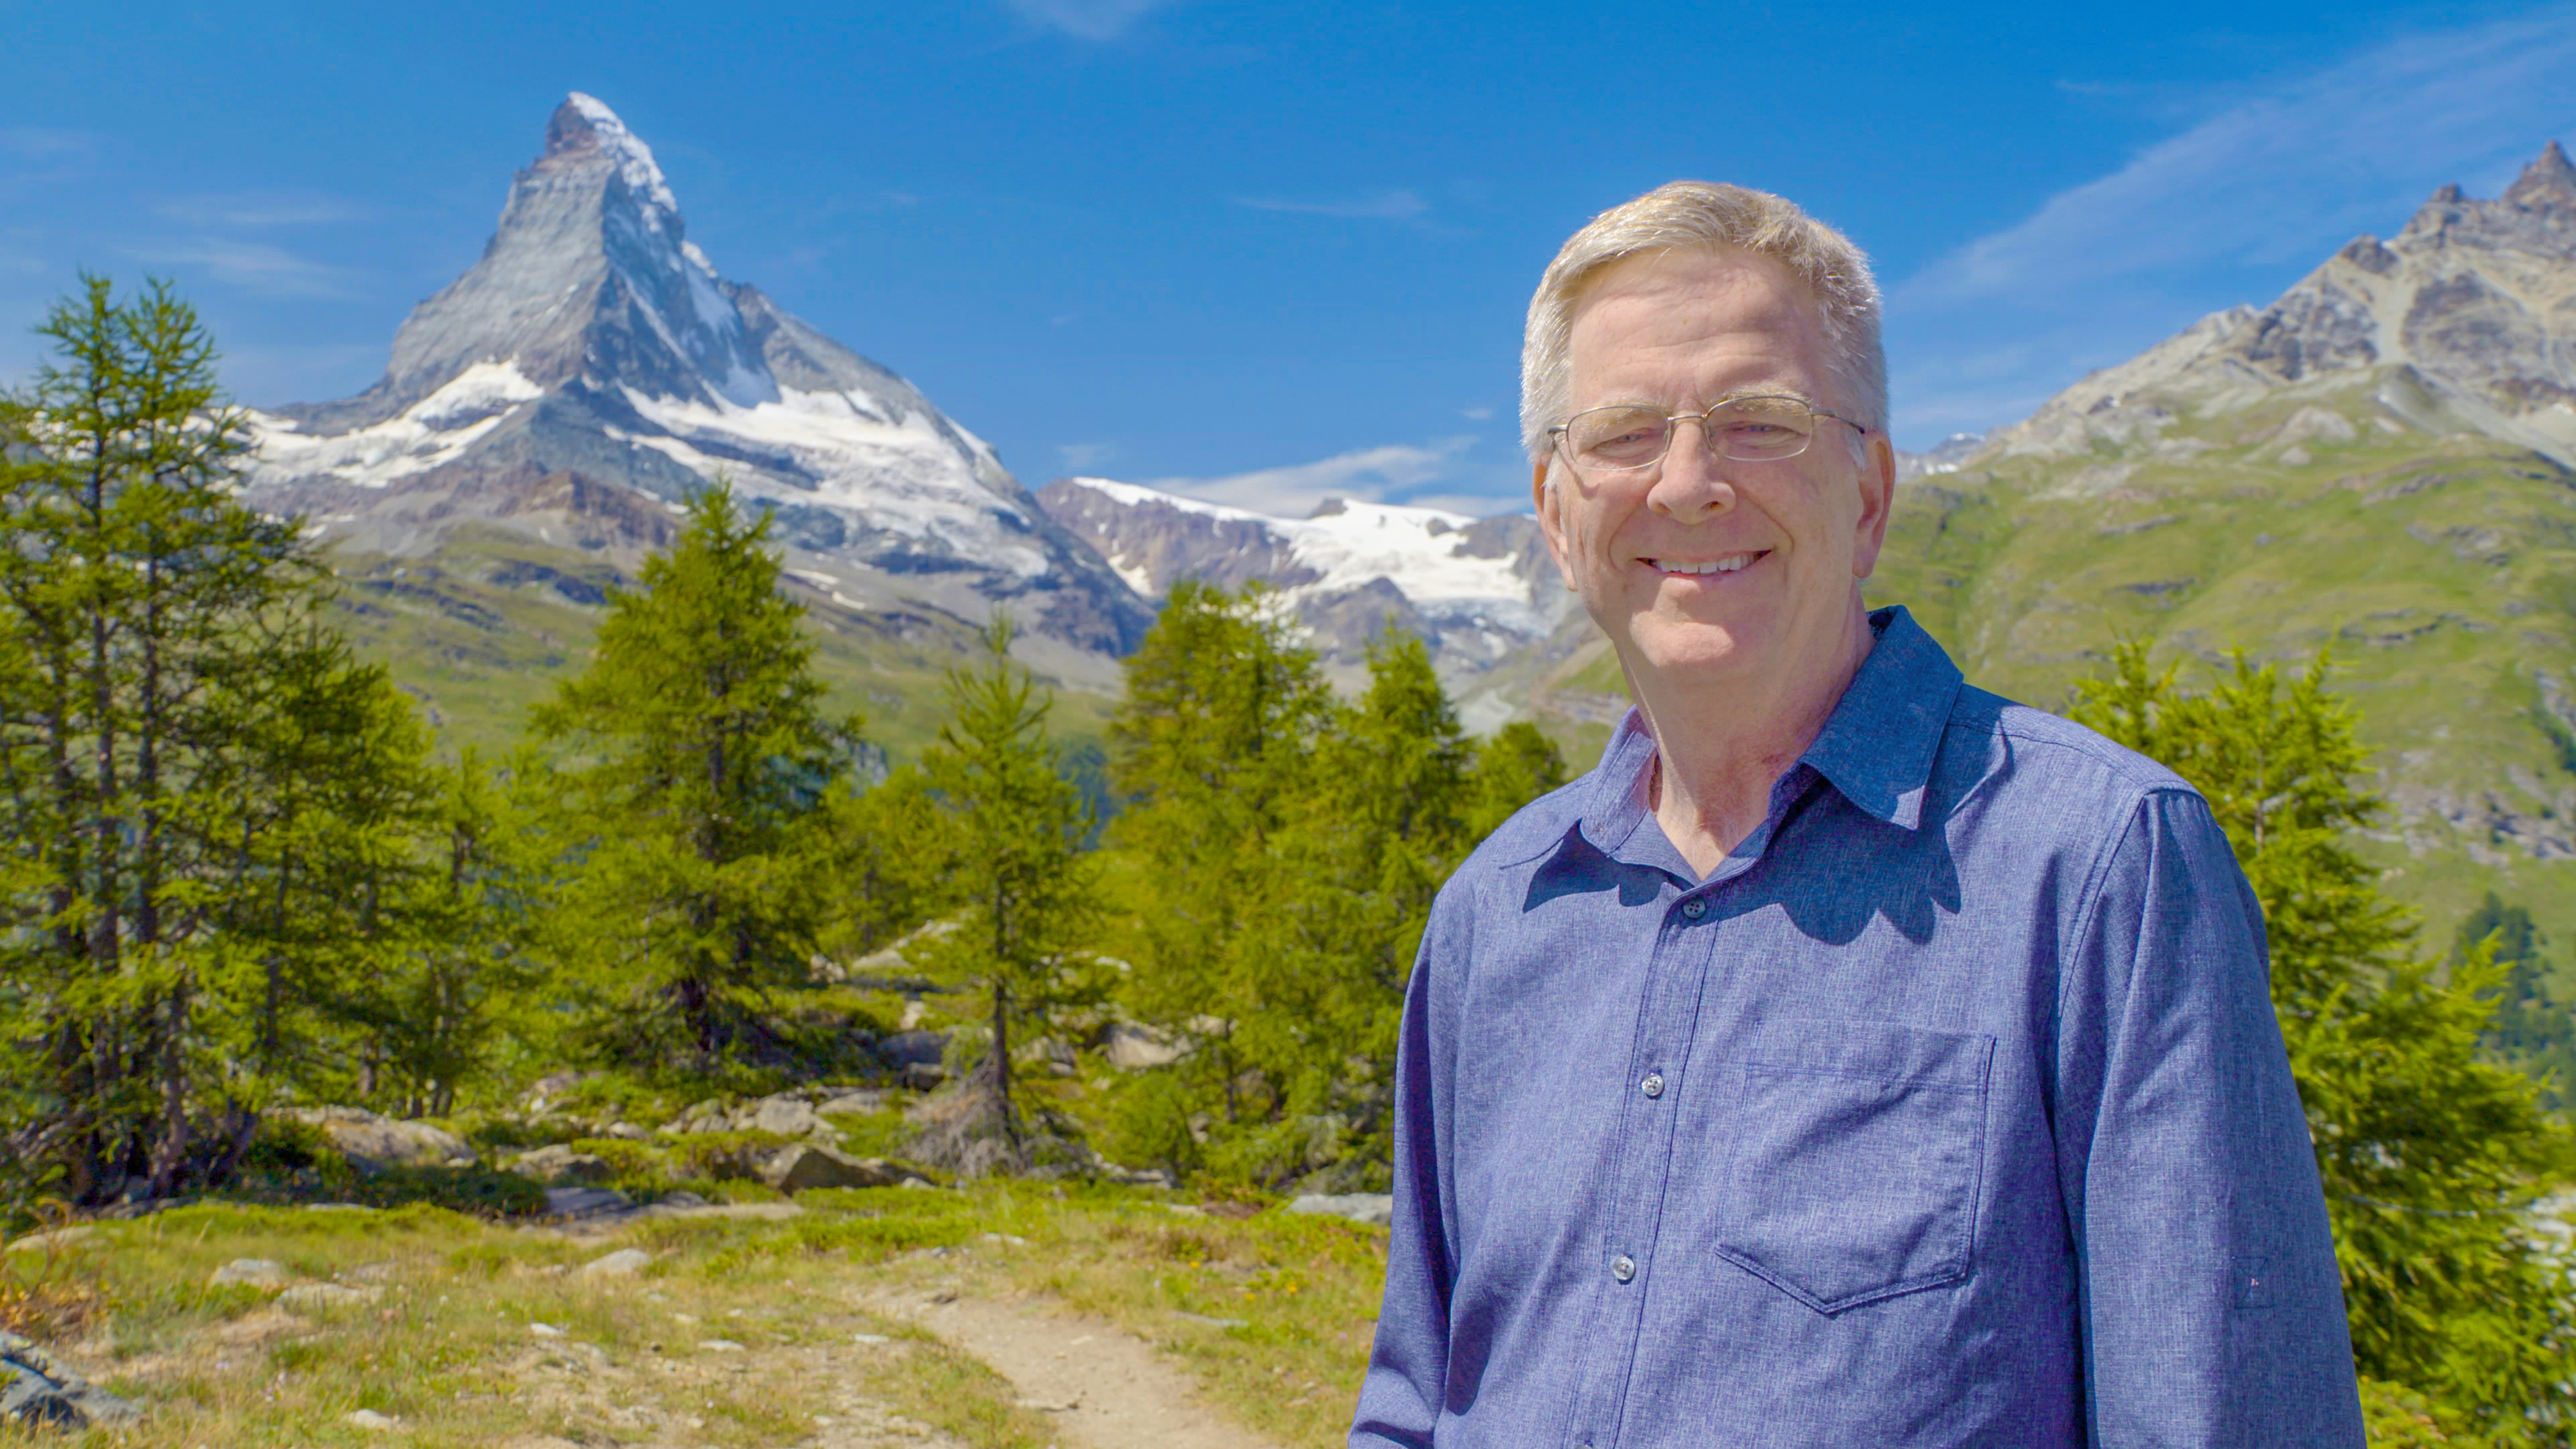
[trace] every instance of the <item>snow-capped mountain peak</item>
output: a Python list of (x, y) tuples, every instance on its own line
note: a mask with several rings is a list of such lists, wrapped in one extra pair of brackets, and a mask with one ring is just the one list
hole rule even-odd
[(849, 585), (833, 595), (850, 609), (932, 610), (977, 625), (998, 601), (1027, 597), (1023, 623), (1091, 651), (1120, 653), (1142, 635), (1151, 613), (1099, 559), (1049, 519), (982, 441), (947, 418), (908, 382), (786, 313), (756, 288), (724, 279), (687, 235), (676, 197), (647, 145), (598, 99), (575, 92), (549, 118), (543, 153), (515, 177), (495, 233), (479, 261), (411, 314), (396, 333), (385, 378), (356, 398), (253, 415), (261, 443), (253, 484), (368, 546), (401, 553), (425, 551), (460, 520), (511, 518), (542, 493), (531, 480), (572, 476), (574, 498), (602, 499), (598, 484), (673, 503), (720, 477), (777, 512), (780, 540)]

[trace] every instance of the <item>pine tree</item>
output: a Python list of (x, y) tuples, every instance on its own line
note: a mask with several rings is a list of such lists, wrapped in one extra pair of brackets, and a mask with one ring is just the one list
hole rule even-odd
[(776, 1042), (761, 1005), (773, 989), (804, 979), (822, 921), (830, 794), (850, 776), (859, 720), (826, 717), (799, 606), (781, 595), (768, 511), (749, 518), (721, 484), (695, 497), (674, 545), (644, 563), (639, 588), (612, 593), (591, 666), (533, 715), (539, 737), (568, 746), (586, 761), (569, 772), (581, 858), (555, 950), (583, 964), (600, 995), (593, 1020), (601, 1046), (620, 1060), (706, 1071), (745, 1038)]
[(2241, 657), (2205, 694), (2177, 690), (2175, 669), (2151, 670), (2143, 642), (2118, 645), (2105, 676), (2083, 683), (2079, 719), (2164, 763), (2202, 790), (2230, 840), (2264, 911), (2275, 1003), (2311, 1130), (2336, 1239), (2357, 1364), (2364, 1377), (2417, 1389), (2446, 1415), (2501, 1444), (2566, 1444), (2575, 1424), (2565, 1370), (2576, 1339), (2567, 1274), (2534, 1237), (2526, 1216), (2550, 1179), (2571, 1166), (2568, 1134), (2539, 1113), (2528, 1078), (2482, 1059), (2477, 1045), (2503, 974), (2482, 944), (2442, 978), (2438, 962), (2415, 955), (2413, 922), (2381, 893), (2350, 839), (2383, 808), (2360, 784), (2367, 757), (2355, 742), (2351, 707), (2326, 692), (2326, 657), (2291, 682)]
[(2464, 920), (2455, 935), (2452, 960), (2468, 960), (2482, 943), (2487, 943), (2496, 963), (2507, 968), (2508, 976), (2497, 995), (2494, 1015), (2481, 1042), (2500, 1059), (2518, 1066), (2541, 1081), (2540, 1101), (2547, 1110), (2562, 1111), (2576, 1101), (2576, 1008), (2552, 991), (2542, 937), (2526, 908), (2505, 903), (2490, 890), (2481, 905)]
[[(381, 690), (382, 678), (348, 667), (344, 644), (319, 621), (329, 575), (295, 519), (268, 519), (238, 502), (236, 465), (246, 446), (242, 421), (216, 394), (213, 343), (193, 311), (163, 283), (120, 301), (106, 279), (91, 277), (38, 328), (53, 350), (27, 390), (0, 399), (0, 785), (8, 812), (0, 1031), (42, 1047), (37, 1079), (16, 1084), (9, 1134), (20, 1181), (92, 1205), (135, 1189), (157, 1195), (224, 1177), (270, 1093), (303, 1085), (271, 1070), (274, 1060), (319, 1058), (312, 1036), (344, 1025), (303, 1009), (289, 1032), (274, 992), (243, 991), (265, 959), (274, 973), (311, 974), (321, 957), (315, 943), (243, 931), (243, 924), (296, 889), (271, 863), (288, 856), (339, 868), (346, 831), (299, 843), (261, 797), (269, 783), (335, 789), (382, 763), (369, 740), (331, 733), (351, 702)], [(282, 771), (281, 742), (302, 735), (323, 740), (293, 771)], [(269, 1062), (245, 1058), (238, 1049), (264, 1019)]]
[(970, 1102), (929, 1156), (968, 1175), (1028, 1167), (1030, 1136), (1014, 1094), (1012, 1056), (1015, 1026), (1044, 1030), (1068, 1009), (1097, 999), (1097, 980), (1083, 949), (1092, 939), (1098, 889), (1096, 864), (1083, 851), (1094, 820), (1077, 786), (1057, 770), (1058, 754), (1046, 727), (1053, 701), (1009, 655), (1013, 627), (1002, 615), (982, 635), (987, 658), (979, 669), (950, 669), (945, 683), (950, 717), (921, 763), (923, 774), (948, 816), (958, 887), (967, 907), (957, 926), (925, 954), (932, 974), (979, 985), (989, 1004), (983, 1057), (966, 1085)]

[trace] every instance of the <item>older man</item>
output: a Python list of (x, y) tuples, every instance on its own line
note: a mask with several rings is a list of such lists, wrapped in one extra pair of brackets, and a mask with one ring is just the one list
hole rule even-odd
[(1590, 774), (1519, 813), (1466, 863), (1440, 895), (1409, 990), (1399, 1068), (1395, 1219), (1382, 1318), (1351, 1444), (1656, 1449), (1720, 1446), (2361, 1446), (2363, 1438), (2335, 1265), (2310, 1145), (2267, 993), (2262, 921), (2224, 838), (2189, 784), (2077, 726), (1974, 689), (1901, 607), (1865, 613), (1859, 592), (1882, 547), (1894, 484), (1875, 287), (1855, 247), (1781, 198), (1729, 186), (1677, 182), (1601, 216), (1565, 244), (1529, 308), (1523, 410), (1539, 516), (1559, 570), (1615, 647), (1637, 703)]

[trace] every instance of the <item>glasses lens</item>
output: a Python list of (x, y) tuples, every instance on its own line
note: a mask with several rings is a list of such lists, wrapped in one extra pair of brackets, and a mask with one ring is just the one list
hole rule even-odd
[(1724, 457), (1746, 461), (1761, 461), (1795, 456), (1806, 448), (1816, 421), (1810, 407), (1794, 398), (1754, 398), (1735, 400), (1715, 409), (1708, 417), (1708, 437)]
[(1571, 462), (1582, 468), (1624, 469), (1650, 465), (1664, 454), (1671, 424), (1666, 416), (1656, 410), (1634, 407), (1612, 407), (1591, 410), (1575, 415), (1566, 426), (1565, 441)]

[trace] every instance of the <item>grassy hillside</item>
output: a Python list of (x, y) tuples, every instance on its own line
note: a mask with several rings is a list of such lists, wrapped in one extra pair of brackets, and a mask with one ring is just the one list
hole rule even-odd
[(2252, 409), (2172, 419), (2156, 440), (2100, 445), (2089, 457), (2006, 456), (1905, 488), (1871, 602), (1905, 602), (1981, 685), (2043, 707), (2061, 710), (2114, 636), (2147, 637), (2160, 657), (2216, 662), (2240, 647), (2254, 659), (2300, 666), (2330, 648), (2341, 690), (2356, 704), (2391, 810), (2373, 847), (2395, 893), (2422, 909), (2439, 938), (2489, 890), (2528, 906), (2560, 947), (2576, 939), (2576, 749), (2570, 749), (2570, 682), (2576, 682), (2576, 476), (2545, 457), (2475, 434), (2435, 436), (2398, 421), (2347, 373), (2339, 389), (2286, 389)]

